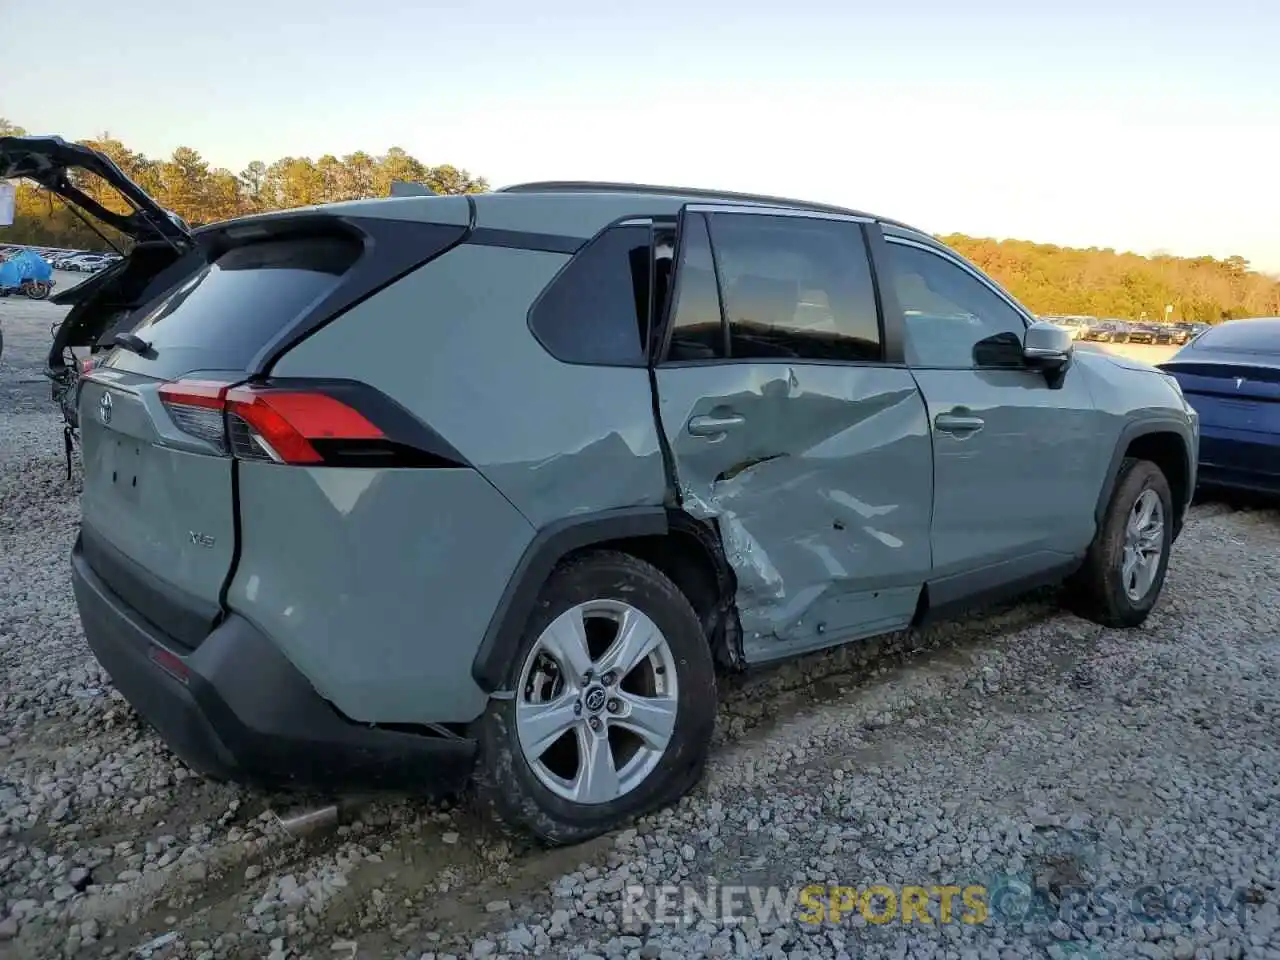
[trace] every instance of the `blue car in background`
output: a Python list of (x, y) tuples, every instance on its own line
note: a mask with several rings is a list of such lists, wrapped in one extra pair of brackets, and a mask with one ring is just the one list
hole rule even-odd
[(54, 285), (51, 267), (40, 255), (31, 250), (23, 250), (15, 254), (0, 257), (0, 297), (19, 293), (33, 299), (46, 299)]
[(1206, 330), (1159, 367), (1176, 378), (1187, 400), (1201, 416), (1199, 485), (1280, 494), (1280, 318), (1233, 320)]

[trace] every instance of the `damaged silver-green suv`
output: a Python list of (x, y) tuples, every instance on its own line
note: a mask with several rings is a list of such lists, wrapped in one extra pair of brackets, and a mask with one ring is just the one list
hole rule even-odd
[(865, 638), (1049, 582), (1067, 581), (1074, 609), (1108, 627), (1139, 625), (1155, 604), (1195, 480), (1198, 424), (1171, 377), (1105, 353), (1074, 352), (1069, 331), (1041, 323), (974, 267), (917, 229), (862, 213), (787, 200), (620, 184), (533, 184), (473, 197), (407, 197), (296, 210), (182, 232), (139, 200), (133, 255), (101, 276), (72, 310), (58, 346), (93, 347), (97, 360), (78, 388), (85, 475), (82, 530), (72, 558), (77, 599), (88, 641), (123, 693), (190, 765), (211, 775), (329, 788), (381, 786), (412, 790), (459, 786), (469, 779), (503, 818), (549, 842), (577, 842), (678, 797), (699, 779), (716, 715), (716, 673)]

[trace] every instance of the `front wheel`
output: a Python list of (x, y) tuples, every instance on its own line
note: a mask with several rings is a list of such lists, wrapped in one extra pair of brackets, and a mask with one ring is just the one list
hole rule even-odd
[(36, 300), (41, 300), (46, 299), (49, 295), (51, 287), (48, 283), (40, 281), (31, 281), (24, 288), (24, 292), (29, 299)]
[(1087, 554), (1085, 563), (1070, 585), (1076, 611), (1081, 616), (1107, 627), (1135, 627), (1145, 621), (1162, 590), (1171, 551), (1174, 510), (1169, 485), (1162, 471), (1150, 461), (1126, 458), (1122, 463), (1110, 503)]
[(573, 559), (556, 570), (545, 585), (509, 670), (506, 687), (513, 695), (494, 699), (479, 723), (480, 761), (475, 780), (479, 797), (506, 823), (553, 845), (577, 843), (606, 832), (660, 806), (674, 802), (697, 782), (704, 766), (716, 713), (716, 683), (711, 653), (696, 613), (678, 587), (654, 566), (624, 553), (602, 551)]

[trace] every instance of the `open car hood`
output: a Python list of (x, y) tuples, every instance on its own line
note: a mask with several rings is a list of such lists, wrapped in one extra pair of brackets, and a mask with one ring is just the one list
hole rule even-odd
[[(107, 156), (88, 147), (51, 136), (0, 137), (0, 180), (26, 178), (46, 188), (137, 242), (166, 241), (185, 250), (193, 245), (190, 231), (176, 216), (163, 208), (133, 181)], [(75, 186), (68, 174), (74, 168), (98, 175), (122, 194), (137, 209), (126, 216), (107, 209)]]

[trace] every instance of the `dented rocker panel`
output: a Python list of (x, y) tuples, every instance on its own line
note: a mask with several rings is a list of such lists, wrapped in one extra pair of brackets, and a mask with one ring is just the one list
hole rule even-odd
[[(697, 518), (715, 520), (737, 582), (737, 600), (746, 662), (761, 662), (905, 626), (911, 619), (930, 567), (929, 522), (933, 494), (932, 453), (924, 403), (907, 369), (846, 364), (739, 362), (665, 367), (656, 371), (661, 423), (671, 450), (677, 488), (683, 508)], [(692, 435), (687, 425), (699, 416), (742, 421), (719, 436)]]

